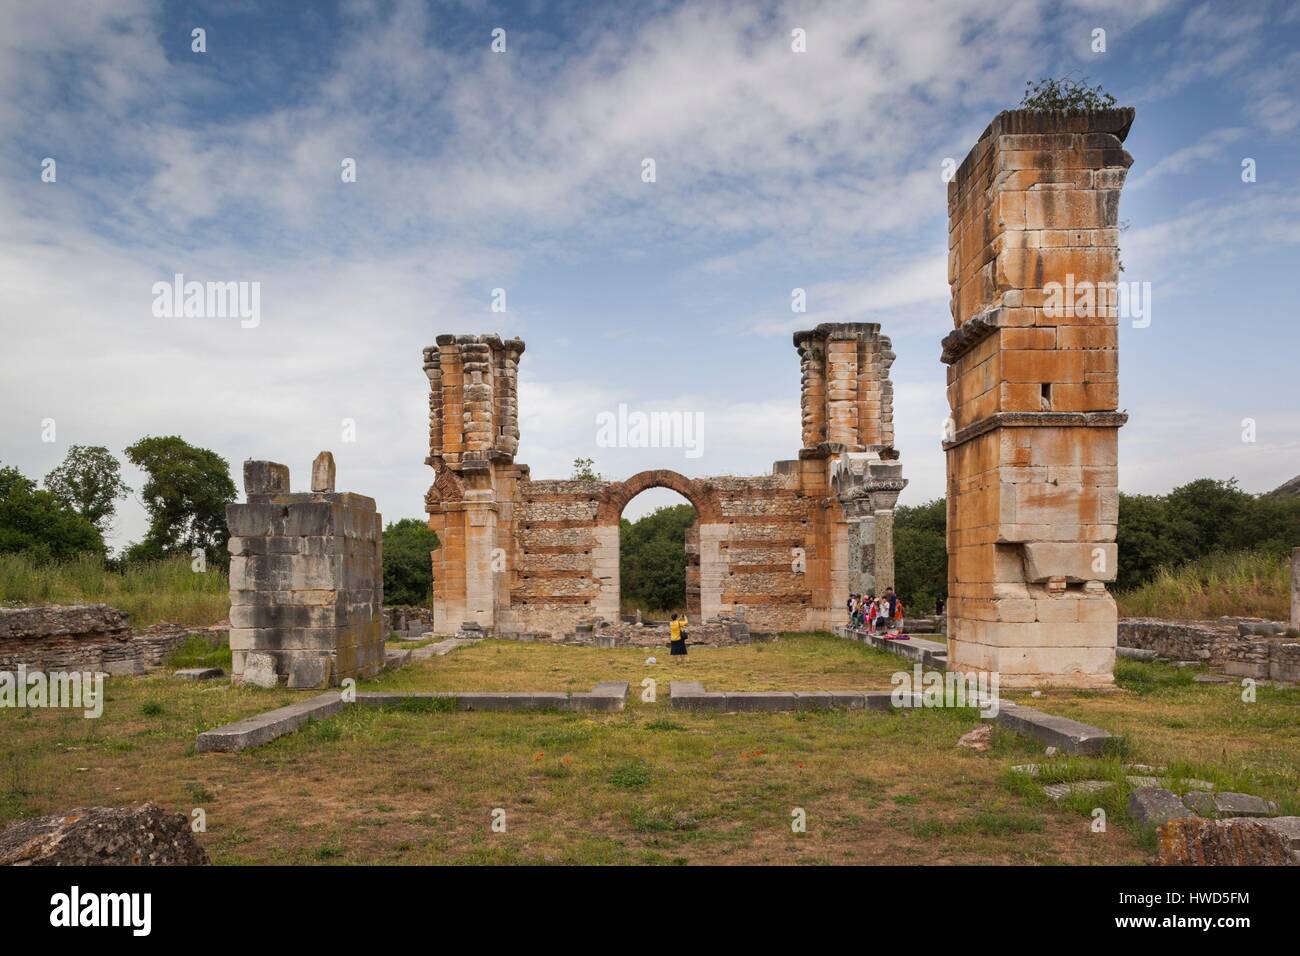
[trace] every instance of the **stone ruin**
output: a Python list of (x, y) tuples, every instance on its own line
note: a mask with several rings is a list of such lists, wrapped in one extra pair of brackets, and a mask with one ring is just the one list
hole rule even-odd
[[(943, 444), (947, 462), (949, 590), (946, 616), (951, 668), (998, 672), (1004, 685), (1106, 686), (1112, 684), (1118, 614), (1106, 584), (1116, 578), (1117, 432), (1128, 417), (1118, 409), (1118, 202), (1131, 157), (1121, 148), (1135, 113), (1132, 108), (1094, 111), (1005, 111), (993, 119), (948, 186), (952, 331), (941, 344), (952, 414)], [(519, 437), (516, 376), (525, 343), (492, 335), (443, 335), (423, 354), (430, 390), (430, 456), (436, 478), (425, 499), (430, 525), (442, 543), (433, 556), (435, 632), (568, 633), (583, 619), (617, 620), (619, 608), (618, 520), (627, 501), (647, 487), (668, 487), (689, 499), (698, 517), (688, 534), (687, 614), (694, 623), (742, 616), (755, 631), (830, 629), (841, 620), (849, 592), (880, 592), (893, 584), (893, 509), (905, 482), (894, 446), (890, 342), (875, 323), (824, 324), (793, 337), (802, 365), (802, 445), (797, 458), (776, 463), (770, 476), (689, 478), (668, 469), (644, 472), (624, 481), (535, 481), (515, 458)]]
[[(1113, 684), (1117, 611), (1105, 583), (1115, 580), (1118, 509), (1117, 433), (1128, 417), (1118, 410), (1118, 211), (1120, 191), (1133, 158), (1121, 147), (1135, 116), (1132, 108), (1081, 112), (1007, 111), (996, 116), (948, 184), (951, 307), (955, 330), (942, 341), (952, 419), (946, 440), (950, 666), (961, 671), (999, 671), (1003, 687), (1049, 684), (1083, 687)], [(1091, 299), (1070, 294), (1092, 291)]]
[(323, 451), (312, 467), (312, 492), (291, 493), (288, 467), (273, 462), (248, 460), (244, 465), (245, 502), (226, 506), (230, 534), (230, 640), (233, 680), (268, 686), (285, 683), (292, 688), (315, 688), (340, 684), (341, 679), (373, 676), (385, 664), (381, 517), (371, 497), (334, 490), (335, 469), (332, 454)]
[(882, 589), (893, 582), (892, 510), (904, 482), (893, 441), (892, 386), (887, 373), (895, 355), (877, 323), (821, 325), (793, 337), (802, 367), (803, 446), (795, 459), (777, 462), (769, 476), (689, 478), (671, 470), (646, 471), (620, 482), (593, 480), (532, 480), (528, 466), (514, 461), (519, 439), (517, 378), (524, 342), (492, 335), (442, 335), (423, 355), (430, 388), (430, 464), (436, 476), (424, 503), (441, 546), (433, 552), (435, 634), (450, 634), (470, 628), (500, 635), (535, 634), (561, 639), (584, 621), (620, 619), (619, 520), (627, 501), (650, 487), (671, 488), (691, 502), (698, 518), (688, 532), (686, 613), (694, 625), (740, 616), (754, 632), (830, 629), (842, 615), (850, 590)]

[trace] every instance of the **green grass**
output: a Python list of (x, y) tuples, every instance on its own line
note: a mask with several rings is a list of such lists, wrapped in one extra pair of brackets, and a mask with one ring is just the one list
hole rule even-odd
[[(104, 716), (96, 721), (59, 710), (0, 710), (0, 822), (86, 805), (154, 802), (182, 813), (203, 806), (209, 830), (198, 837), (217, 864), (555, 863), (672, 865), (683, 863), (1142, 863), (1150, 853), (1150, 838), (1126, 821), (1125, 761), (1167, 766), (1176, 790), (1192, 777), (1280, 802), (1285, 813), (1300, 814), (1300, 690), (1260, 686), (1255, 703), (1244, 703), (1237, 686), (1194, 684), (1165, 664), (1125, 667), (1113, 693), (1048, 691), (1032, 705), (1123, 734), (1124, 750), (1096, 758), (1046, 758), (1041, 744), (996, 728), (987, 754), (956, 747), (956, 739), (980, 723), (970, 709), (736, 714), (672, 711), (665, 680), (690, 677), (716, 689), (844, 688), (883, 689), (906, 663), (889, 654), (824, 635), (784, 635), (776, 643), (692, 651), (688, 664), (646, 666), (644, 648), (597, 649), (491, 640), (409, 666), (364, 686), (403, 690), (586, 690), (599, 680), (628, 679), (632, 689), (623, 713), (463, 712), (436, 698), (384, 709), (355, 706), (260, 748), (237, 754), (196, 754), (195, 733), (302, 699), (304, 694), (153, 676), (109, 679)], [(1112, 790), (1053, 803), (1041, 792), (1042, 781), (1111, 779)], [(639, 680), (651, 674), (660, 682), (656, 703), (641, 701)], [(1024, 762), (1045, 766), (1039, 782), (1009, 771)], [(807, 833), (790, 832), (792, 809), (807, 812)], [(1092, 810), (1106, 810), (1107, 832), (1091, 832)], [(491, 831), (493, 809), (507, 811), (506, 832)]]
[(225, 571), (209, 565), (205, 572), (193, 572), (189, 558), (179, 557), (160, 561), (132, 563), (123, 573), (106, 569), (101, 559), (90, 555), (63, 562), (37, 564), (21, 554), (0, 554), (0, 604), (23, 605), (106, 603), (129, 614), (132, 627), (142, 627), (162, 622), (203, 627), (226, 619), (229, 607), (229, 583)]
[(1284, 556), (1255, 552), (1213, 553), (1173, 569), (1161, 567), (1153, 580), (1138, 588), (1115, 595), (1121, 616), (1200, 620), (1208, 620), (1223, 616), (1260, 617), (1272, 620), (1289, 619), (1290, 583), (1289, 561)]
[(165, 666), (170, 669), (201, 668), (219, 667), (229, 673), (231, 666), (231, 650), (228, 643), (216, 641), (203, 634), (192, 634), (185, 638), (170, 651), (165, 659)]

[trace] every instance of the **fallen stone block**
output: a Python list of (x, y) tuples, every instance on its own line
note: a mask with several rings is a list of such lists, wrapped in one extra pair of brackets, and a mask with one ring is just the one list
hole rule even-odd
[(1300, 817), (1279, 817), (1268, 819), (1251, 819), (1243, 818), (1216, 820), (1195, 818), (1173, 819), (1160, 825), (1157, 832), (1157, 864), (1183, 866), (1300, 865)]
[(337, 691), (324, 694), (198, 734), (196, 747), (199, 752), (235, 752), (261, 745), (298, 729), (310, 719), (323, 719), (336, 713), (344, 707), (341, 695)]
[(1114, 736), (1106, 731), (1066, 718), (1050, 715), (1029, 707), (1011, 705), (1003, 701), (994, 720), (1017, 733), (1035, 738), (1064, 752), (1077, 755), (1094, 755), (1100, 753), (1106, 742)]
[(1116, 648), (1116, 653), (1118, 657), (1148, 661), (1155, 660), (1158, 655), (1157, 651), (1151, 649), (1127, 647), (1120, 646)]
[(216, 679), (224, 676), (224, 669), (217, 667), (210, 667), (206, 668), (188, 668), (176, 670), (172, 676), (188, 680), (200, 681)]
[(1218, 792), (1195, 791), (1184, 795), (1183, 803), (1199, 815), (1215, 818), (1264, 817), (1276, 816), (1279, 812), (1277, 804), (1253, 795), (1234, 792)]
[(1140, 787), (1129, 794), (1128, 813), (1141, 825), (1155, 827), (1170, 820), (1189, 817), (1194, 815), (1175, 794), (1168, 790), (1158, 787)]
[(1075, 793), (1081, 793), (1097, 792), (1111, 788), (1114, 784), (1109, 781), (1083, 780), (1044, 785), (1043, 789), (1045, 794), (1056, 803)]
[(986, 752), (991, 748), (992, 724), (984, 724), (962, 735), (958, 740), (956, 746), (960, 748), (972, 749), (978, 752)]
[(210, 861), (192, 834), (189, 818), (183, 813), (167, 811), (152, 803), (131, 807), (84, 807), (62, 813), (15, 821), (0, 832), (0, 865), (110, 866), (207, 865)]

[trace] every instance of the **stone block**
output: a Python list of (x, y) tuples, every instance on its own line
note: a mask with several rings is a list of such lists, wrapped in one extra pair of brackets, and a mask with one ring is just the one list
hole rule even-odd
[(197, 737), (196, 748), (199, 752), (235, 752), (261, 745), (300, 728), (310, 719), (323, 719), (340, 711), (344, 706), (340, 693), (330, 692), (268, 712), (201, 733)]
[(276, 671), (276, 661), (274, 656), (268, 653), (256, 652), (249, 652), (244, 655), (242, 671), (236, 672), (240, 682), (266, 688), (276, 687), (279, 683), (279, 677)]
[(1187, 808), (1177, 795), (1168, 790), (1158, 787), (1140, 787), (1131, 792), (1128, 805), (1128, 813), (1138, 823), (1143, 826), (1156, 827), (1170, 820), (1194, 816), (1193, 812)]
[(243, 471), (245, 492), (246, 496), (288, 494), (290, 490), (290, 475), (288, 466), (274, 462), (248, 459), (244, 462)]
[(1012, 705), (1004, 700), (995, 718), (998, 723), (1018, 733), (1035, 738), (1066, 753), (1095, 755), (1102, 751), (1106, 742), (1113, 738), (1109, 732), (1066, 718), (1050, 715), (1029, 707)]
[(200, 681), (216, 679), (224, 676), (225, 672), (222, 668), (216, 667), (210, 667), (206, 668), (187, 668), (174, 671), (173, 676), (183, 679), (189, 680)]
[(1218, 818), (1255, 817), (1275, 817), (1279, 812), (1277, 804), (1249, 794), (1230, 792), (1193, 791), (1184, 795), (1183, 803), (1200, 816)]
[(794, 711), (796, 707), (796, 694), (792, 692), (726, 692), (726, 710), (738, 712), (767, 712)]
[(322, 451), (313, 462), (311, 476), (311, 489), (313, 493), (335, 493), (336, 468), (333, 455), (328, 451)]
[(332, 673), (332, 660), (327, 654), (312, 654), (295, 654), (289, 661), (287, 687), (294, 689), (317, 689), (330, 686)]

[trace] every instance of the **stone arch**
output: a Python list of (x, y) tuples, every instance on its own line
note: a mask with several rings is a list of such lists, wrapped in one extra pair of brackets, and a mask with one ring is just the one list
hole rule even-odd
[(656, 469), (641, 472), (622, 482), (611, 482), (604, 491), (598, 507), (597, 524), (617, 526), (625, 506), (637, 495), (652, 488), (667, 488), (685, 497), (694, 508), (700, 523), (713, 523), (720, 520), (720, 507), (711, 485), (705, 481), (690, 479), (672, 470)]
[(725, 571), (725, 561), (717, 545), (717, 530), (722, 521), (720, 502), (710, 482), (686, 477), (672, 470), (656, 469), (639, 473), (622, 482), (613, 482), (606, 487), (598, 504), (595, 533), (603, 554), (597, 574), (602, 586), (598, 606), (603, 616), (615, 620), (620, 610), (620, 519), (625, 506), (637, 495), (652, 488), (666, 488), (683, 496), (695, 510), (696, 520), (687, 533), (685, 545), (687, 554), (686, 609), (689, 620), (698, 624), (718, 615), (721, 601), (721, 584)]

